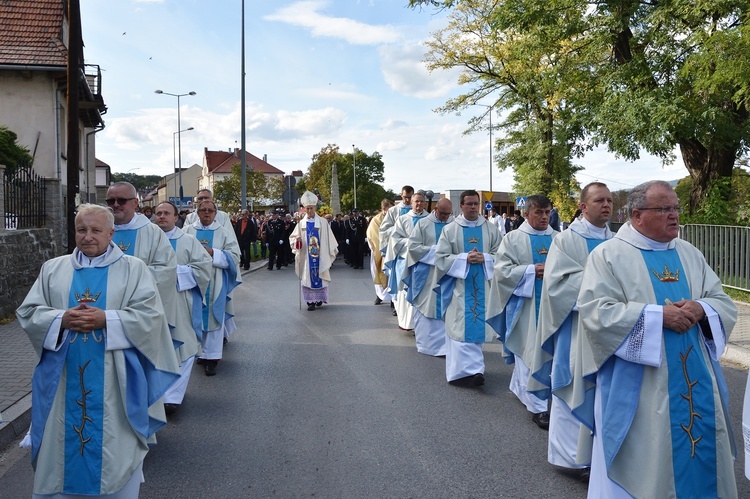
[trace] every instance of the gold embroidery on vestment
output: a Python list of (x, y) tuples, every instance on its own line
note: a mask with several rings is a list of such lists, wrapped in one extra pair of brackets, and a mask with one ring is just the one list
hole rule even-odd
[(684, 354), (680, 354), (683, 372), (687, 387), (687, 395), (681, 393), (680, 396), (688, 402), (689, 410), (689, 425), (680, 424), (681, 428), (685, 431), (691, 443), (691, 458), (695, 457), (695, 452), (697, 444), (702, 440), (703, 436), (695, 437), (693, 434), (693, 428), (696, 417), (702, 419), (702, 416), (694, 410), (693, 403), (693, 388), (698, 382), (698, 380), (691, 382), (687, 368), (687, 358), (693, 349), (693, 345), (691, 345)]

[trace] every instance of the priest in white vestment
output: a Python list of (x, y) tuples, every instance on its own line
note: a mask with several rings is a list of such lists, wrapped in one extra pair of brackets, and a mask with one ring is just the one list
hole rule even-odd
[(591, 440), (590, 432), (572, 415), (565, 396), (572, 388), (573, 368), (578, 353), (570, 347), (576, 345), (578, 318), (576, 303), (580, 289), (583, 272), (589, 254), (599, 243), (611, 238), (612, 234), (607, 225), (612, 213), (613, 202), (611, 193), (605, 184), (594, 181), (583, 188), (579, 204), (584, 218), (574, 221), (568, 229), (553, 239), (546, 261), (535, 344), (542, 346), (535, 350), (530, 367), (532, 375), (528, 382), (527, 391), (547, 400), (551, 398), (548, 450), (548, 461), (553, 465), (574, 469), (579, 468), (584, 470), (584, 480), (590, 466)]
[(434, 211), (424, 218), (419, 220), (413, 230), (408, 243), (406, 262), (406, 268), (403, 279), (406, 285), (407, 294), (406, 299), (414, 308), (415, 324), (414, 328), (417, 351), (422, 354), (445, 357), (446, 353), (446, 331), (438, 293), (434, 292), (436, 268), (435, 261), (437, 242), (444, 228), (454, 220), (451, 200), (444, 198), (438, 201)]
[(515, 364), (510, 383), (510, 389), (532, 414), (532, 420), (542, 429), (549, 429), (549, 415), (547, 401), (527, 391), (527, 384), (530, 373), (529, 367), (536, 350), (542, 346), (535, 342), (538, 315), (546, 258), (553, 239), (559, 233), (548, 226), (552, 205), (550, 199), (543, 195), (527, 196), (525, 218), (519, 228), (506, 235), (496, 256), (494, 284), (497, 290), (490, 301), (490, 309), (495, 317), (490, 317), (490, 324), (494, 327), (503, 346), (506, 362)]
[(406, 185), (402, 187), (401, 194), (402, 200), (388, 210), (384, 216), (380, 228), (380, 252), (385, 256), (391, 233), (397, 219), (411, 210), (411, 199), (415, 189), (412, 186)]
[[(174, 283), (177, 277), (177, 266), (176, 255), (163, 231), (146, 217), (135, 211), (138, 204), (137, 192), (134, 186), (127, 182), (117, 182), (108, 187), (106, 202), (114, 213), (115, 232), (112, 239), (124, 254), (137, 257), (145, 263), (151, 272), (157, 285), (164, 310), (170, 328), (173, 332), (176, 320), (177, 292)], [(177, 337), (174, 341), (178, 344), (184, 339)]]
[(239, 270), (240, 254), (239, 246), (234, 232), (219, 224), (215, 219), (217, 211), (216, 205), (211, 201), (203, 201), (198, 207), (199, 220), (187, 226), (184, 232), (194, 235), (212, 259), (213, 272), (206, 292), (203, 310), (203, 329), (201, 342), (202, 352), (199, 357), (204, 367), (205, 375), (215, 376), (217, 366), (223, 355), (223, 340), (236, 331), (231, 291), (242, 282)]
[[(221, 210), (217, 210), (215, 221), (222, 226), (234, 234), (236, 240), (236, 235), (229, 214)], [(210, 201), (216, 203), (211, 190), (203, 188), (199, 190), (196, 195), (195, 206), (199, 206), (203, 201)], [(194, 224), (199, 221), (199, 215), (196, 210), (188, 214), (185, 221), (184, 226)]]
[(177, 273), (176, 288), (178, 293), (177, 302), (177, 316), (173, 336), (180, 344), (177, 349), (178, 360), (181, 364), (181, 378), (166, 393), (164, 397), (165, 408), (168, 414), (176, 410), (183, 400), (189, 381), (195, 357), (199, 351), (202, 334), (202, 317), (203, 299), (213, 272), (212, 259), (194, 236), (186, 233), (175, 225), (179, 216), (177, 207), (169, 202), (163, 202), (156, 206), (154, 213), (154, 223), (165, 232), (177, 256)]
[(290, 245), (295, 256), (295, 271), (300, 281), (302, 297), (308, 306), (308, 311), (313, 311), (329, 301), (330, 269), (338, 251), (338, 243), (328, 222), (316, 213), (318, 198), (314, 193), (307, 191), (300, 197), (300, 202), (305, 208), (306, 215), (295, 227), (289, 237)]
[(588, 382), (595, 380), (595, 394), (592, 405), (591, 391), (579, 387), (573, 412), (594, 431), (589, 497), (737, 497), (734, 469), (735, 448), (728, 416), (727, 391), (719, 361), (737, 317), (736, 305), (723, 291), (721, 282), (697, 248), (679, 238), (679, 200), (668, 182), (654, 181), (637, 186), (627, 195), (629, 220), (616, 235), (593, 250), (586, 265), (578, 301), (582, 372)]
[(388, 199), (381, 200), (381, 211), (372, 218), (369, 223), (367, 228), (366, 235), (367, 241), (370, 248), (370, 267), (376, 295), (375, 305), (379, 305), (384, 301), (390, 301), (390, 296), (387, 292), (388, 278), (383, 272), (383, 259), (384, 255), (380, 252), (380, 227), (384, 217), (392, 204)]
[(143, 477), (142, 464), (156, 431), (166, 422), (161, 396), (180, 374), (171, 337), (152, 275), (141, 260), (124, 255), (111, 241), (114, 230), (114, 219), (107, 207), (85, 204), (80, 206), (75, 221), (75, 249), (73, 253), (44, 262), (39, 276), (16, 313), (21, 327), (26, 331), (39, 359), (32, 378), (31, 460), (35, 470), (33, 497), (56, 494), (60, 497), (137, 497)]
[(449, 383), (461, 386), (476, 387), (484, 385), (485, 366), (482, 348), (484, 342), (493, 340), (495, 335), (486, 321), (488, 314), (487, 302), (492, 291), (492, 281), (495, 261), (493, 255), (500, 245), (502, 237), (498, 229), (480, 215), (480, 196), (474, 189), (461, 192), (460, 201), (461, 215), (443, 229), (437, 244), (435, 258), (437, 291), (440, 295), (441, 304), (446, 330), (446, 378)]
[(420, 219), (427, 217), (428, 213), (424, 209), (425, 196), (423, 191), (418, 191), (412, 195), (411, 202), (412, 209), (405, 214), (398, 217), (391, 233), (384, 261), (384, 266), (389, 269), (388, 286), (395, 305), (399, 330), (410, 331), (414, 329), (414, 311), (412, 306), (406, 298), (406, 291), (403, 281), (403, 277), (405, 272), (408, 244), (413, 228)]

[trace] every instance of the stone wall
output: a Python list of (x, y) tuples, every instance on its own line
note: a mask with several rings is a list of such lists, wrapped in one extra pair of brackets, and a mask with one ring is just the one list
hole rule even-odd
[(37, 229), (20, 230), (12, 231), (0, 230), (0, 317), (11, 316), (23, 300), (29, 289), (36, 279), (42, 264), (47, 260), (57, 255), (57, 245), (51, 230), (45, 228)]

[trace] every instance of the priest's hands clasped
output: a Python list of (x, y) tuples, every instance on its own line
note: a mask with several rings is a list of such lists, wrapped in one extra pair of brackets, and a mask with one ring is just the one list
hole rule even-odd
[(66, 310), (62, 318), (62, 328), (74, 331), (86, 333), (99, 329), (104, 329), (106, 325), (106, 314), (104, 310), (81, 304), (79, 306)]
[(679, 333), (684, 333), (705, 317), (705, 313), (702, 306), (697, 302), (693, 300), (682, 300), (677, 302), (668, 304), (663, 307), (663, 323), (665, 327), (673, 330)]

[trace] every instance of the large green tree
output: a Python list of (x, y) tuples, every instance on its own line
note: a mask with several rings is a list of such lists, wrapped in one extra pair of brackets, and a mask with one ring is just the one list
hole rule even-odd
[(347, 211), (354, 207), (354, 196), (353, 191), (354, 181), (355, 159), (356, 165), (357, 207), (361, 210), (374, 210), (379, 208), (380, 202), (388, 194), (382, 186), (384, 179), (384, 165), (381, 154), (376, 151), (370, 154), (358, 149), (350, 153), (342, 154), (336, 144), (328, 144), (312, 157), (310, 167), (296, 187), (300, 193), (306, 190), (318, 193), (322, 198), (325, 204), (330, 204), (332, 172), (333, 165), (336, 164), (340, 201), (342, 210)]
[[(597, 1), (573, 0), (517, 0), (512, 2), (485, 0), (410, 0), (409, 6), (455, 7), (455, 13), (479, 2), (492, 10), (489, 24), (504, 36), (513, 36), (518, 45), (516, 51), (506, 56), (506, 64), (523, 63), (528, 54), (540, 49), (546, 53), (544, 80), (558, 85), (557, 97), (567, 108), (567, 115), (559, 116), (563, 121), (575, 120), (585, 133), (575, 137), (578, 144), (605, 145), (617, 155), (635, 161), (643, 149), (669, 162), (674, 160), (674, 149), (678, 147), (693, 182), (690, 198), (690, 210), (695, 211), (711, 191), (728, 200), (731, 192), (731, 175), (735, 161), (747, 151), (750, 132), (750, 60), (750, 0), (658, 1), (626, 0)], [(526, 85), (535, 82), (518, 73), (518, 85)], [(546, 63), (562, 59), (566, 62), (558, 65)]]
[[(247, 196), (259, 200), (265, 200), (273, 204), (280, 204), (285, 187), (283, 179), (277, 176), (268, 178), (261, 172), (247, 168), (246, 173), (246, 190)], [(238, 162), (231, 167), (231, 174), (214, 185), (214, 196), (224, 210), (231, 213), (235, 213), (241, 210), (241, 166)]]

